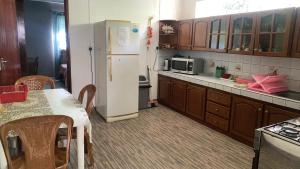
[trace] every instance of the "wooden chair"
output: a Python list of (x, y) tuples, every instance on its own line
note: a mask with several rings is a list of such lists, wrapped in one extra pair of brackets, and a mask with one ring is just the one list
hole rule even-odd
[[(78, 100), (82, 105), (83, 103), (83, 102), (85, 94), (86, 94), (87, 98), (85, 109), (88, 114), (89, 118), (90, 117), (93, 109), (93, 102), (92, 102), (95, 96), (96, 91), (96, 87), (94, 85), (90, 84), (82, 88), (79, 94)], [(90, 136), (85, 127), (84, 135), (85, 145), (85, 150), (88, 156), (89, 160), (89, 166), (90, 168), (94, 168), (94, 164), (93, 149), (93, 145), (90, 141)], [(65, 139), (66, 131), (64, 130), (60, 130), (59, 133), (59, 140), (63, 140)], [(76, 128), (73, 128), (72, 140), (77, 138), (77, 133)]]
[[(7, 123), (2, 126), (0, 130), (1, 138), (8, 163), (8, 168), (11, 169), (67, 169), (69, 159), (70, 151), (70, 144), (73, 125), (73, 121), (72, 118), (65, 116), (49, 115), (51, 116), (40, 116), (27, 118), (14, 121)], [(8, 143), (7, 138), (8, 134), (12, 131), (18, 135), (22, 143), (25, 154), (16, 159), (12, 159), (9, 152)], [(61, 124), (65, 124), (68, 128), (67, 133), (67, 145), (66, 150), (56, 148), (55, 143), (56, 138), (58, 130)]]
[(49, 77), (41, 75), (33, 75), (31, 76), (26, 76), (22, 77), (15, 82), (15, 85), (26, 84), (28, 86), (29, 90), (42, 90), (47, 86), (45, 85), (49, 85), (51, 89), (53, 89), (55, 88), (55, 84), (54, 80)]
[(93, 106), (93, 102), (92, 102), (95, 96), (96, 91), (96, 87), (94, 85), (90, 84), (82, 88), (79, 94), (78, 101), (82, 104), (83, 104), (83, 100), (86, 92), (87, 94), (87, 100), (85, 108), (86, 111), (86, 113), (87, 111), (89, 118), (92, 112)]

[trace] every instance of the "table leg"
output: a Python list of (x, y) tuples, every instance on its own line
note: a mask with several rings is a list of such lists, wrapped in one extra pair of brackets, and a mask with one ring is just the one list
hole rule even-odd
[(7, 163), (7, 161), (4, 151), (1, 141), (0, 142), (0, 169), (7, 169), (8, 168)]
[(77, 129), (77, 149), (78, 165), (78, 169), (84, 169), (84, 126), (78, 126)]

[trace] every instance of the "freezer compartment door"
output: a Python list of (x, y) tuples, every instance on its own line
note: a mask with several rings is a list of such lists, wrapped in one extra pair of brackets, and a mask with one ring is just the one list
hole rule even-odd
[(117, 55), (124, 54), (122, 55), (133, 54), (139, 54), (139, 45), (140, 43), (139, 28), (137, 24), (131, 24), (130, 22), (126, 21), (107, 21), (107, 46), (107, 50), (109, 55)]
[(139, 63), (137, 55), (109, 55), (108, 62), (108, 74), (107, 78), (108, 82), (108, 91), (107, 95), (108, 99), (107, 104), (107, 116), (109, 117), (120, 116), (138, 112), (138, 71), (139, 73), (138, 63)]

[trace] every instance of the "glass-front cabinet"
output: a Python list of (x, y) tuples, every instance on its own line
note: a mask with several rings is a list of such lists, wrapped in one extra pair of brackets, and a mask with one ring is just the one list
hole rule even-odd
[(209, 30), (208, 37), (208, 42), (207, 47), (208, 45), (208, 50), (212, 51), (221, 52), (227, 52), (228, 36), (229, 26), (230, 16), (221, 16), (219, 17), (212, 17), (208, 26)]
[(300, 7), (298, 8), (297, 9), (296, 22), (295, 26), (294, 35), (293, 44), (292, 53), (292, 57), (300, 57)]
[(255, 33), (256, 17), (256, 15), (252, 13), (253, 14), (243, 14), (233, 15), (231, 16), (230, 27), (229, 43), (228, 48), (228, 52), (230, 53), (249, 54), (249, 55), (253, 54)]
[(293, 28), (293, 19), (295, 8), (286, 8), (288, 9), (276, 10), (257, 13), (257, 17), (256, 36), (255, 42), (254, 55), (277, 56), (289, 56), (289, 46), (291, 45), (292, 39), (291, 35)]

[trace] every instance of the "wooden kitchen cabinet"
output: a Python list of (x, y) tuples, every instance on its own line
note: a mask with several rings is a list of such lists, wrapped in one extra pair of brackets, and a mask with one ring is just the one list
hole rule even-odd
[(266, 11), (257, 13), (257, 18), (256, 35), (255, 42), (254, 55), (271, 56), (288, 56), (290, 51), (290, 45), (291, 47), (293, 29), (294, 17), (295, 8), (285, 8), (287, 9), (274, 10)]
[(204, 120), (205, 112), (206, 93), (206, 89), (205, 87), (197, 86), (199, 85), (188, 84), (187, 91), (187, 98), (186, 113), (198, 119), (203, 120)]
[(294, 32), (293, 46), (292, 51), (292, 57), (300, 57), (300, 7), (295, 11), (297, 11), (296, 22)]
[(170, 106), (171, 104), (171, 79), (167, 77), (163, 76), (159, 76), (158, 79), (158, 101), (162, 104), (167, 105), (165, 106)]
[(273, 124), (284, 121), (295, 118), (300, 117), (300, 114), (296, 112), (286, 110), (276, 107), (275, 107), (271, 105), (265, 105), (263, 122), (263, 126), (265, 126)]
[(263, 104), (260, 102), (251, 100), (247, 98), (237, 96), (233, 96), (233, 99), (231, 112), (230, 129), (230, 133), (235, 136), (251, 144), (253, 142), (255, 129), (261, 127), (263, 112)]
[(195, 50), (207, 50), (208, 48), (208, 42), (209, 24), (210, 22), (209, 18), (202, 18), (200, 19), (195, 19), (193, 25), (193, 32), (192, 45), (192, 49)]
[(171, 107), (180, 112), (185, 112), (186, 106), (186, 96), (187, 84), (186, 82), (174, 79), (172, 79), (171, 84)]
[(178, 48), (181, 49), (191, 49), (192, 45), (192, 41), (193, 27), (193, 20), (181, 20), (183, 21), (179, 21), (178, 26)]
[[(175, 49), (177, 48), (178, 38), (178, 22), (175, 20), (160, 20), (159, 23), (159, 48), (162, 49)], [(167, 26), (170, 27), (171, 30), (165, 30), (163, 29)]]
[(233, 15), (231, 16), (230, 27), (229, 41), (228, 50), (229, 53), (242, 54), (252, 55), (253, 54), (254, 46), (256, 19), (256, 14), (254, 13), (247, 13), (245, 14), (239, 14)]
[(222, 52), (227, 52), (228, 40), (229, 25), (230, 17), (229, 15), (225, 15), (227, 16), (223, 16), (211, 17), (209, 22), (208, 29), (209, 30), (208, 35), (208, 39), (207, 44), (209, 51)]

